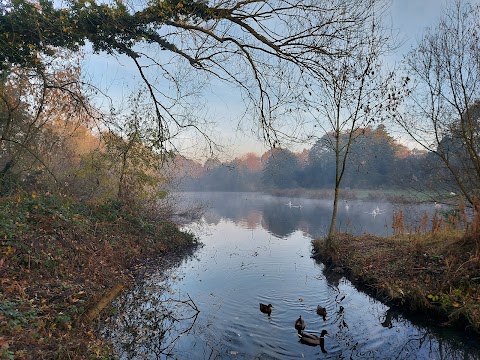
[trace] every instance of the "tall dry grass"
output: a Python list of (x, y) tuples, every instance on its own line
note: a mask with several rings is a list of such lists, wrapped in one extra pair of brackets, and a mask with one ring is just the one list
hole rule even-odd
[(404, 238), (414, 242), (417, 249), (420, 251), (423, 244), (435, 242), (446, 244), (449, 243), (456, 243), (458, 247), (467, 246), (468, 251), (474, 253), (477, 258), (480, 256), (480, 203), (472, 209), (467, 209), (464, 203), (460, 203), (457, 208), (451, 211), (445, 210), (436, 210), (430, 217), (425, 211), (417, 226), (406, 225), (403, 210), (398, 210), (393, 213), (392, 226), (394, 236)]

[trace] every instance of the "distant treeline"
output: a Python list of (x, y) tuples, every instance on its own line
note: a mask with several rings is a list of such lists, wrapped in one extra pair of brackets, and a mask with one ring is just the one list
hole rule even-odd
[[(315, 143), (311, 148), (300, 153), (295, 153), (283, 148), (272, 149), (260, 156), (250, 153), (229, 162), (221, 162), (216, 159), (209, 159), (203, 165), (187, 159), (181, 159), (180, 183), (183, 190), (194, 191), (265, 191), (279, 189), (327, 189), (335, 187), (335, 154), (331, 143), (331, 135), (326, 134)], [(342, 183), (342, 188), (361, 189), (405, 189), (451, 191), (456, 188), (448, 172), (434, 154), (418, 149), (410, 149), (396, 141), (388, 132), (384, 125), (380, 125), (376, 128), (369, 127), (358, 130), (347, 161), (346, 170)], [(340, 142), (346, 142), (346, 134), (342, 134)]]

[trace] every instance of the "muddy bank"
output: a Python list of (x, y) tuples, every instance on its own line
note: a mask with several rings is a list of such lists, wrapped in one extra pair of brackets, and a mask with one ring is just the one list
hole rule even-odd
[(361, 287), (378, 299), (388, 304), (397, 306), (409, 313), (429, 317), (433, 323), (442, 326), (457, 327), (476, 335), (480, 335), (480, 261), (477, 239), (451, 236), (447, 237), (436, 235), (413, 239), (406, 236), (398, 237), (354, 236), (345, 234), (335, 236), (332, 247), (327, 248), (323, 240), (314, 240), (313, 245), (313, 256), (324, 263), (334, 271), (344, 275), (355, 284)]

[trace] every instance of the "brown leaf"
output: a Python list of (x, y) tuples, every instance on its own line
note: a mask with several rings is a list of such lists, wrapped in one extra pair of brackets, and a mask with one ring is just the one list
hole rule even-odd
[(8, 347), (9, 343), (9, 340), (7, 340), (3, 337), (0, 337), (0, 348), (4, 347)]

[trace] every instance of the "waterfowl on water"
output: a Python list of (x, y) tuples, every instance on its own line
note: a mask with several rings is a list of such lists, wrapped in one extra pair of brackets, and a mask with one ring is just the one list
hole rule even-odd
[(322, 352), (326, 353), (326, 351), (324, 345), (325, 340), (324, 339), (325, 335), (329, 335), (327, 330), (322, 330), (320, 336), (318, 336), (314, 334), (307, 333), (303, 333), (298, 335), (300, 337), (300, 341), (304, 344), (312, 346), (316, 346), (320, 345)]
[(327, 313), (326, 308), (319, 305), (317, 307), (317, 314), (323, 317), (323, 320), (326, 321), (326, 317)]
[(272, 311), (272, 306), (273, 308), (272, 304), (268, 304), (268, 305), (260, 303), (260, 310), (262, 313), (266, 313), (266, 314), (270, 315)]
[(304, 321), (300, 316), (295, 322), (295, 328), (298, 332), (298, 334), (302, 334), (303, 330), (305, 329), (306, 325)]

